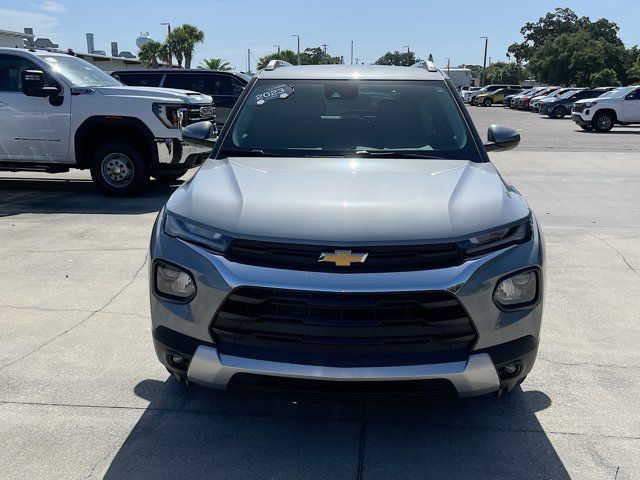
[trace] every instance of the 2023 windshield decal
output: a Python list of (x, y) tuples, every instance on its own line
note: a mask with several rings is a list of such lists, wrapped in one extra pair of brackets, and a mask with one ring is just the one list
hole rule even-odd
[(285, 84), (280, 85), (271, 86), (266, 89), (259, 92), (253, 94), (249, 101), (249, 105), (262, 105), (269, 101), (280, 99), (285, 99), (294, 93), (294, 89), (291, 85)]

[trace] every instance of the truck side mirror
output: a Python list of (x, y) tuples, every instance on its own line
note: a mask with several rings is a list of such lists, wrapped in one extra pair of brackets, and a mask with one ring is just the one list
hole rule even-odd
[(35, 97), (49, 97), (49, 100), (52, 105), (57, 106), (62, 105), (62, 96), (61, 96), (58, 88), (54, 86), (46, 86), (44, 71), (38, 70), (25, 70), (21, 72), (21, 80), (22, 90), (25, 95)]
[(509, 127), (498, 125), (491, 125), (488, 130), (488, 143), (485, 143), (484, 146), (487, 152), (513, 149), (519, 145), (521, 138), (517, 130)]
[(182, 128), (182, 133), (183, 141), (192, 145), (212, 148), (215, 145), (216, 139), (213, 135), (213, 124), (209, 121), (201, 121)]

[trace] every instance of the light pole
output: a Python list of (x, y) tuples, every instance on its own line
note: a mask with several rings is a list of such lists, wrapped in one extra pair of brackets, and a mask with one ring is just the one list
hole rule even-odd
[(450, 71), (450, 58), (448, 57), (446, 57), (447, 63), (447, 75), (449, 75)]
[(280, 50), (281, 52), (280, 48), (280, 45), (274, 45), (274, 47), (277, 47), (277, 54), (280, 55)]
[(300, 51), (300, 35), (298, 34), (292, 34), (293, 37), (297, 37), (297, 62), (299, 66), (301, 64)]
[[(172, 54), (170, 46), (167, 46), (168, 50), (168, 55), (169, 67), (172, 67)], [(166, 22), (164, 22), (160, 24), (164, 26), (166, 25), (167, 27), (167, 38), (169, 38), (169, 34), (171, 33), (171, 27), (170, 23)]]
[(485, 86), (486, 77), (486, 73), (487, 55), (488, 41), (488, 37), (486, 36), (483, 36), (479, 37), (485, 39), (484, 55), (483, 68), (481, 82), (481, 86)]
[(350, 60), (350, 64), (353, 65), (353, 60), (354, 60), (353, 56), (354, 48), (354, 42), (352, 39), (351, 44), (351, 51)]
[(328, 45), (325, 43), (321, 45), (323, 48), (325, 56), (327, 53), (327, 49)]

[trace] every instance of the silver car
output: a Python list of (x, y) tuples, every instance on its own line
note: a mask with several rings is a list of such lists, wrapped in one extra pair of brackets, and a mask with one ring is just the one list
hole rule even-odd
[[(518, 191), (505, 183), (488, 158), (487, 151), (514, 148), (521, 139), (514, 129), (492, 125), (484, 145), (451, 81), (427, 61), (410, 67), (372, 66), (295, 66), (273, 61), (249, 83), (216, 142), (210, 159), (172, 195), (159, 215), (152, 234), (150, 280), (153, 337), (158, 358), (177, 379), (220, 389), (231, 387), (320, 393), (361, 394), (389, 393), (462, 397), (509, 391), (523, 381), (534, 365), (539, 339), (543, 302), (543, 245), (537, 221)], [(206, 129), (195, 127), (184, 130), (187, 141), (207, 143)]]

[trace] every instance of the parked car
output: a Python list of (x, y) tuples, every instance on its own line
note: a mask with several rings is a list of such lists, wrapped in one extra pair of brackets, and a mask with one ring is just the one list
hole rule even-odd
[(186, 145), (182, 140), (181, 127), (197, 120), (214, 120), (215, 112), (211, 97), (193, 91), (128, 87), (88, 62), (69, 54), (14, 48), (0, 48), (0, 170), (62, 172), (71, 168), (90, 169), (93, 180), (103, 192), (114, 195), (128, 195), (139, 191), (153, 175), (158, 180), (170, 181), (180, 177), (191, 167), (202, 162), (211, 149)]
[(510, 102), (509, 107), (513, 109), (518, 109), (524, 97), (533, 95), (538, 92), (544, 90), (545, 87), (534, 87), (519, 94), (513, 97)]
[(609, 91), (596, 98), (585, 99), (575, 102), (571, 114), (572, 120), (583, 129), (588, 131), (592, 130), (596, 132), (608, 132), (617, 124), (621, 125), (636, 124), (640, 123), (640, 86), (636, 85), (621, 88)]
[(385, 391), (401, 391), (409, 385), (421, 392), (468, 396), (508, 390), (522, 382), (534, 364), (540, 331), (544, 277), (542, 241), (536, 219), (517, 190), (504, 182), (485, 152), (514, 148), (521, 138), (515, 129), (493, 125), (483, 146), (453, 83), (429, 61), (410, 67), (323, 65), (295, 66), (272, 60), (239, 99), (237, 114), (224, 128), (211, 156), (190, 181), (175, 191), (159, 215), (151, 238), (150, 269), (152, 333), (158, 359), (177, 379), (220, 389), (233, 386), (366, 392)]
[(520, 89), (519, 85), (494, 84), (490, 84), (476, 91), (467, 92), (463, 95), (463, 99), (465, 103), (470, 103), (471, 105), (475, 105), (475, 98), (480, 94), (487, 93), (491, 93), (495, 91), (503, 88)]
[(506, 95), (514, 95), (523, 91), (519, 88), (502, 88), (491, 92), (483, 93), (478, 95), (475, 99), (475, 104), (484, 106), (488, 107), (493, 105), (495, 103), (501, 103)]
[(546, 87), (541, 90), (537, 91), (532, 94), (523, 96), (518, 104), (518, 108), (522, 110), (529, 110), (530, 102), (533, 98), (544, 96), (551, 92), (557, 90), (557, 87)]
[(552, 118), (559, 119), (571, 113), (572, 108), (575, 102), (582, 99), (597, 97), (605, 92), (603, 90), (593, 89), (582, 89), (580, 90), (566, 93), (558, 97), (544, 101), (540, 104), (539, 115), (545, 115)]
[(131, 86), (162, 87), (195, 91), (208, 95), (212, 97), (216, 108), (216, 122), (220, 127), (225, 123), (231, 110), (251, 77), (245, 74), (231, 71), (220, 71), (204, 69), (159, 69), (141, 70), (131, 70), (115, 71), (111, 74), (125, 84)]
[(555, 90), (544, 95), (534, 97), (530, 102), (529, 109), (535, 111), (539, 111), (540, 103), (548, 99), (552, 99), (564, 94), (570, 91), (576, 91), (580, 89), (573, 87), (569, 88), (559, 88)]

